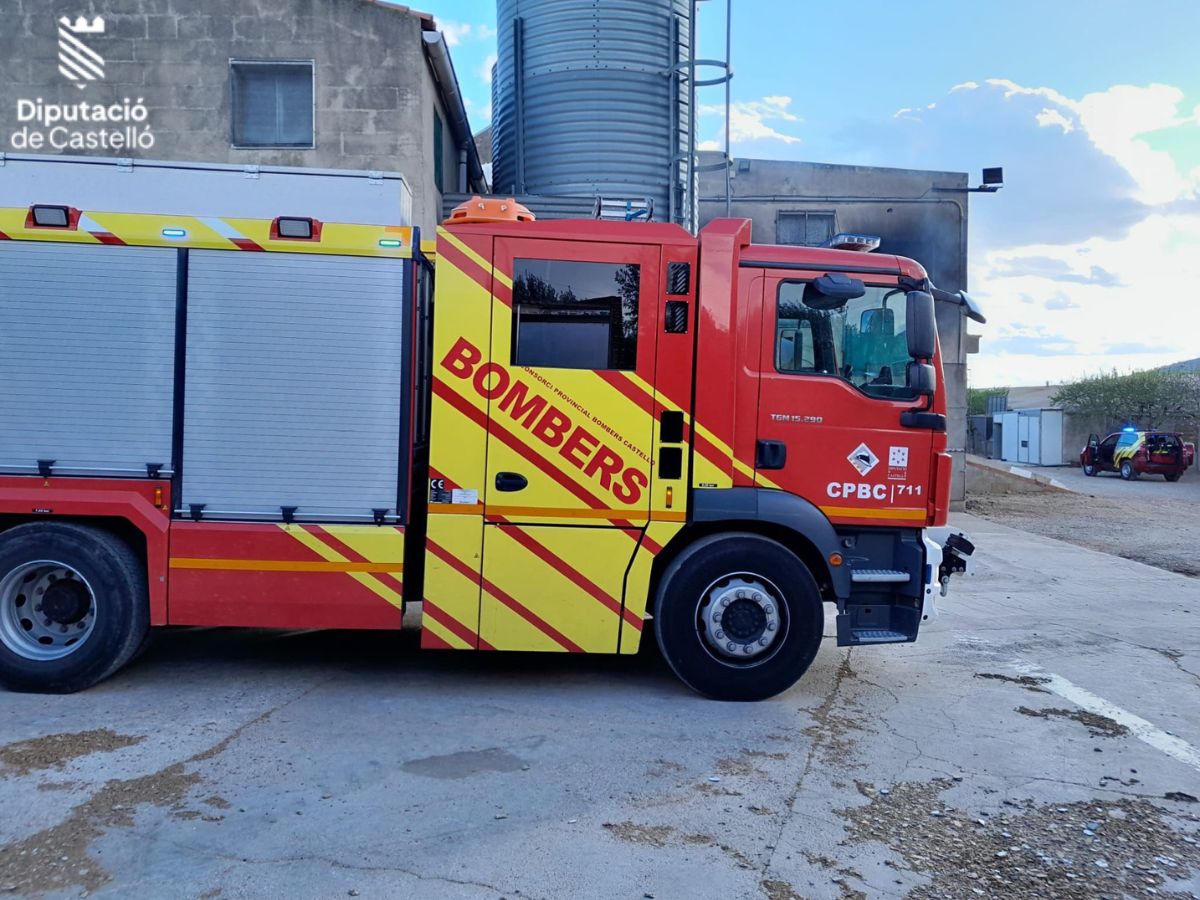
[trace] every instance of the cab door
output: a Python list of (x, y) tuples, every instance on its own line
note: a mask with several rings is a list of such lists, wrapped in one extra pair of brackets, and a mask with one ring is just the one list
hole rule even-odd
[(764, 280), (756, 482), (765, 487), (778, 487), (811, 500), (835, 523), (920, 526), (925, 523), (935, 475), (932, 430), (901, 426), (901, 412), (924, 406), (906, 386), (905, 293), (894, 278), (874, 276), (863, 297), (849, 301), (839, 310), (819, 310), (804, 303), (805, 287), (822, 272), (784, 272), (764, 271)]
[(649, 517), (652, 468), (654, 343), (658, 316), (659, 246), (498, 237), (494, 253), (494, 296), (489, 361), (474, 372), (473, 387), (488, 404), (487, 462), (484, 489), (484, 545), (480, 630), (481, 644), (500, 649), (615, 652), (621, 625), (623, 577)]

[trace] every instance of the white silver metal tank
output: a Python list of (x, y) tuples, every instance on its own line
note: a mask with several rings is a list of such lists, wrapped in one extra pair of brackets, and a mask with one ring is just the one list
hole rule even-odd
[(690, 126), (687, 81), (679, 75), (691, 53), (690, 0), (497, 0), (498, 56), (493, 85), (493, 189), (498, 193), (652, 199), (655, 220), (684, 219), (685, 160)]

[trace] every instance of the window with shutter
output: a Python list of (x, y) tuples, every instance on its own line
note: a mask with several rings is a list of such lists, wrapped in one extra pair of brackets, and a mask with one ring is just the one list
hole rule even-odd
[(314, 66), (312, 61), (236, 61), (231, 61), (232, 111), (232, 142), (235, 147), (276, 147), (309, 148), (314, 146), (314, 119), (313, 112)]

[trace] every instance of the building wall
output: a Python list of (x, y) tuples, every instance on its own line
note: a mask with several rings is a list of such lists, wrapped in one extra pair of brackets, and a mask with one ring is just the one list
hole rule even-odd
[[(31, 152), (12, 145), (13, 132), (20, 128), (16, 107), (22, 97), (56, 104), (144, 102), (154, 146), (129, 149), (39, 149), (34, 151), (197, 161), (400, 171), (413, 188), (414, 222), (428, 229), (439, 220), (441, 196), (433, 181), (433, 111), (437, 106), (435, 85), (422, 43), (422, 17), (405, 9), (359, 0), (96, 0), (68, 9), (34, 0), (5, 0), (5, 27), (0, 30), (0, 150)], [(231, 145), (230, 58), (257, 60), (315, 60), (314, 149), (237, 149)], [(106, 60), (105, 79), (78, 89), (59, 74), (57, 60), (57, 16), (83, 13), (105, 17), (105, 33), (83, 39)], [(453, 188), (458, 166), (445, 112), (439, 109), (444, 125), (447, 186)]]
[[(776, 243), (780, 211), (836, 212), (837, 231), (869, 233), (883, 238), (878, 252), (905, 256), (920, 262), (938, 287), (950, 291), (967, 288), (967, 194), (962, 192), (968, 185), (966, 173), (911, 170), (752, 159), (734, 160), (730, 215), (752, 219), (755, 243)], [(965, 499), (966, 396), (967, 354), (974, 351), (960, 307), (938, 303), (937, 314), (947, 392), (948, 445), (955, 460), (951, 499), (957, 503)], [(698, 191), (700, 225), (726, 214), (724, 173), (701, 172)], [(719, 154), (701, 154), (701, 165), (719, 161)]]

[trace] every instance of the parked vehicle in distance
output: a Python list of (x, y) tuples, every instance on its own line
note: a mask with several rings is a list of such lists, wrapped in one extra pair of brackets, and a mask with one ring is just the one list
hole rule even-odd
[(1179, 433), (1151, 432), (1126, 429), (1109, 435), (1102, 440), (1095, 434), (1089, 435), (1088, 443), (1080, 454), (1080, 460), (1085, 475), (1094, 476), (1103, 471), (1118, 472), (1124, 480), (1134, 480), (1142, 474), (1162, 474), (1168, 482), (1177, 482), (1184, 472), (1195, 461), (1195, 444), (1184, 441)]

